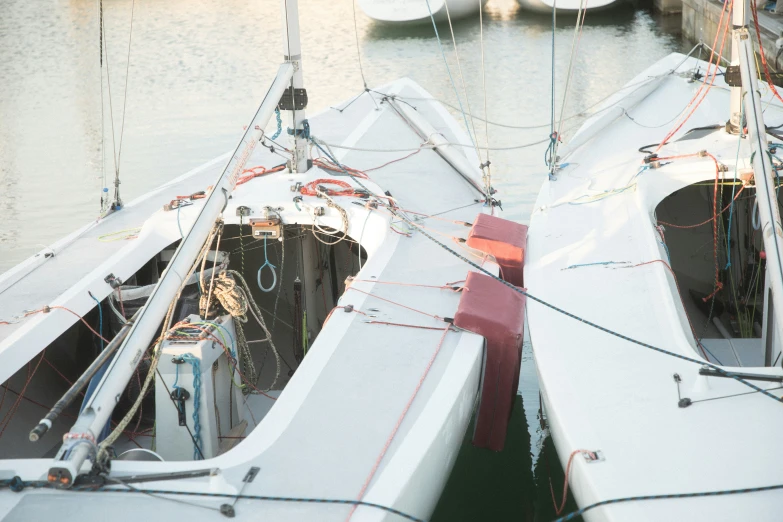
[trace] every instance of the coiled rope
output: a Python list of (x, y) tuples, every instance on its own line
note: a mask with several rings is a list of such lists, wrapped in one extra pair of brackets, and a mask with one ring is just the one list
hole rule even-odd
[[(257, 272), (257, 286), (262, 292), (269, 293), (277, 286), (277, 275), (275, 270), (276, 266), (269, 261), (267, 251), (267, 236), (264, 236), (263, 244), (264, 248), (264, 263), (259, 268)], [(268, 267), (272, 275), (272, 280), (271, 285), (266, 287), (262, 284), (261, 277), (263, 270)]]
[(278, 350), (273, 342), (271, 333), (266, 324), (260, 309), (254, 300), (246, 281), (240, 273), (232, 270), (225, 270), (217, 275), (213, 289), (215, 296), (227, 312), (238, 321), (237, 333), (238, 337), (237, 342), (239, 351), (242, 355), (242, 363), (246, 380), (254, 385), (258, 378), (251, 354), (241, 324), (248, 322), (247, 312), (249, 312), (263, 331), (265, 338), (260, 342), (267, 342), (275, 357), (276, 369), (274, 380), (269, 387), (260, 391), (267, 392), (275, 388), (280, 377), (282, 360)]

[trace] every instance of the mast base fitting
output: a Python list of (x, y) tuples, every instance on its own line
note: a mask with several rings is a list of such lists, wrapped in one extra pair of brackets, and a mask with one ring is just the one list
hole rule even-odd
[(740, 127), (737, 125), (733, 124), (731, 120), (728, 120), (725, 125), (725, 129), (726, 133), (734, 135), (736, 135), (740, 134)]
[(296, 88), (288, 87), (283, 93), (277, 106), (279, 110), (302, 110), (306, 108), (308, 103), (308, 98), (306, 89), (302, 88)]

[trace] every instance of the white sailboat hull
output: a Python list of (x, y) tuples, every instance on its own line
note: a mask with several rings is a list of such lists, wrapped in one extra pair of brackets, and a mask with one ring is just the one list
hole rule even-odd
[[(518, 4), (524, 9), (535, 12), (542, 13), (551, 13), (554, 6), (558, 13), (567, 14), (575, 14), (580, 10), (581, 0), (517, 0)], [(597, 11), (611, 8), (627, 2), (629, 0), (588, 0), (586, 11)]]
[[(398, 326), (371, 324), (367, 316), (335, 308), (325, 324), (272, 408), (267, 404), (257, 426), (233, 450), (205, 460), (152, 462), (113, 460), (111, 474), (118, 477), (209, 469), (215, 471), (205, 477), (140, 484), (136, 487), (168, 491), (166, 497), (187, 501), (190, 505), (124, 492), (72, 492), (29, 486), (17, 494), (0, 488), (0, 517), (10, 521), (46, 519), (105, 520), (110, 512), (112, 520), (169, 519), (215, 520), (214, 510), (240, 492), (255, 497), (362, 500), (427, 519), (433, 511), (452, 468), (476, 403), (483, 362), (484, 338), (466, 331), (450, 331), (441, 339), (444, 323), (388, 302), (399, 303), (445, 317), (453, 317), (461, 296), (456, 291), (378, 283), (401, 281), (440, 285), (466, 279), (468, 266), (420, 234), (402, 235), (391, 229), (391, 215), (336, 196), (349, 217), (348, 235), (368, 253), (353, 288), (339, 296), (339, 306), (351, 307)], [(201, 209), (199, 200), (177, 212), (163, 212), (161, 206), (175, 197), (205, 189), (213, 180), (225, 156), (162, 187), (58, 244), (55, 257), (37, 256), (0, 278), (0, 317), (12, 323), (0, 326), (0, 380), (7, 380), (79, 319), (59, 309), (20, 318), (20, 312), (48, 305), (64, 306), (83, 317), (96, 307), (88, 292), (101, 301), (113, 291), (103, 279), (110, 273), (125, 280), (190, 227)], [(482, 208), (474, 184), (481, 182), (478, 169), (464, 180), (435, 151), (424, 149), (411, 160), (377, 170), (366, 183), (378, 193), (390, 192), (402, 205), (462, 221), (473, 221)], [(387, 103), (365, 94), (341, 112), (330, 109), (310, 118), (312, 133), (331, 143), (370, 149), (418, 147), (422, 141)], [(258, 215), (261, 205), (279, 205), (283, 223), (304, 225), (309, 233), (308, 212), (293, 205), (291, 185), (333, 175), (316, 168), (304, 174), (278, 173), (257, 178), (235, 189), (224, 213), (227, 226), (239, 224), (237, 209), (246, 204)], [(351, 514), (351, 504), (250, 499), (238, 501), (236, 520), (399, 520), (397, 514), (362, 505)], [(46, 444), (56, 444), (73, 420), (60, 419), (38, 447), (25, 440), (44, 410), (25, 407), (2, 443), (37, 450)], [(0, 480), (17, 476), (28, 484), (44, 479), (52, 465), (51, 458), (12, 458), (0, 459)], [(460, 127), (439, 103), (414, 101), (420, 114), (451, 142), (468, 142)], [(340, 149), (337, 157), (345, 164), (367, 169), (400, 156), (384, 152), (384, 157)], [(379, 92), (420, 99), (429, 95), (409, 79), (378, 88)], [(248, 165), (279, 166), (280, 157), (261, 147), (252, 154)], [(99, 241), (103, 235), (140, 224), (139, 237), (113, 242)], [(427, 225), (452, 236), (467, 233), (462, 225), (441, 221)], [(328, 209), (320, 224), (339, 230), (342, 226), (339, 214)], [(478, 165), (471, 148), (455, 148), (469, 165)], [(251, 484), (242, 483), (251, 466), (262, 469)], [(488, 260), (484, 266), (498, 274), (498, 266)]]
[[(782, 405), (731, 379), (699, 375), (700, 365), (650, 350), (592, 327), (529, 299), (528, 322), (549, 429), (564, 470), (575, 451), (569, 478), (570, 491), (581, 508), (613, 499), (633, 499), (592, 508), (582, 516), (587, 522), (685, 520), (691, 521), (780, 520), (781, 489), (713, 496), (632, 500), (641, 496), (741, 490), (783, 484), (783, 470), (774, 459), (783, 427)], [(530, 294), (600, 326), (685, 357), (700, 360), (683, 303), (694, 313), (687, 290), (680, 299), (677, 285), (664, 262), (679, 255), (663, 245), (654, 214), (662, 200), (678, 190), (704, 181), (711, 188), (716, 176), (714, 164), (706, 157), (674, 161), (660, 168), (639, 172), (645, 154), (636, 149), (660, 141), (673, 125), (671, 121), (688, 103), (702, 82), (687, 79), (698, 62), (703, 73), (707, 64), (691, 58), (673, 74), (668, 73), (684, 61), (682, 55), (671, 55), (643, 72), (612, 98), (568, 142), (556, 180), (545, 180), (531, 217), (524, 279)], [(677, 157), (706, 150), (728, 167), (727, 179), (733, 178), (737, 156), (740, 170), (748, 167), (749, 146), (719, 128), (703, 138), (676, 140), (690, 129), (724, 123), (729, 118), (729, 89), (719, 76), (707, 97), (661, 155)], [(731, 351), (717, 352), (727, 370), (780, 376), (782, 369), (753, 362), (752, 352), (731, 361)], [(712, 229), (705, 227), (710, 249), (705, 255), (678, 258), (712, 267)], [(783, 119), (782, 106), (774, 101), (764, 108), (770, 126)], [(579, 451), (601, 451), (604, 460), (589, 463)], [(680, 395), (694, 402), (684, 409), (678, 405)], [(699, 222), (695, 214), (684, 214), (686, 223)], [(755, 382), (764, 388), (777, 389), (776, 383)], [(634, 186), (614, 193), (636, 179)], [(690, 284), (683, 275), (679, 286)], [(693, 324), (701, 332), (703, 322)]]
[[(430, 11), (437, 22), (446, 21), (447, 17), (446, 0), (384, 0), (358, 0), (358, 4), (368, 17), (380, 22), (395, 23), (422, 23), (431, 21)], [(448, 15), (453, 20), (477, 14), (489, 0), (448, 0)]]

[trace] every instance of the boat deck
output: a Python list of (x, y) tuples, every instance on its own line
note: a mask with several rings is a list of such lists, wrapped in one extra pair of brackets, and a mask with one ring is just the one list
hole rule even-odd
[[(528, 320), (549, 425), (564, 469), (572, 452), (586, 450), (603, 452), (602, 461), (589, 463), (577, 454), (570, 472), (570, 488), (580, 507), (608, 499), (736, 489), (783, 484), (783, 469), (770, 463), (783, 425), (782, 405), (730, 379), (699, 376), (700, 365), (660, 353), (604, 332), (528, 299)], [(641, 146), (659, 143), (673, 125), (672, 121), (693, 96), (700, 82), (689, 82), (686, 74), (665, 75), (684, 58), (675, 54), (648, 69), (606, 105), (620, 104), (593, 117), (573, 140), (556, 180), (544, 183), (531, 219), (524, 279), (530, 294), (612, 331), (697, 361), (702, 360), (690, 330), (689, 317), (701, 336), (705, 318), (686, 313), (687, 292), (680, 299), (677, 285), (667, 265), (669, 254), (656, 227), (655, 208), (666, 195), (695, 182), (715, 180), (715, 166), (709, 158), (686, 158), (655, 169), (643, 169)], [(739, 495), (624, 502), (595, 508), (584, 515), (585, 521), (736, 520), (779, 520), (780, 490)], [(733, 172), (738, 152), (737, 137), (716, 130), (703, 139), (673, 141), (662, 150), (663, 157), (686, 155), (706, 149)], [(721, 78), (682, 131), (727, 121), (729, 91)], [(776, 102), (765, 109), (769, 126), (783, 121), (782, 109)], [(744, 142), (739, 153), (740, 169), (748, 165), (749, 146)], [(755, 373), (780, 374), (780, 368), (752, 368)], [(692, 407), (677, 407), (680, 396), (692, 399)], [(708, 257), (712, 255), (711, 227), (705, 227), (710, 239)], [(775, 383), (755, 383), (776, 390)], [(693, 61), (680, 69), (686, 73)]]
[[(354, 313), (336, 309), (271, 411), (236, 449), (208, 461), (166, 463), (165, 470), (216, 469), (210, 477), (145, 484), (156, 489), (317, 499), (359, 499), (393, 507), (416, 517), (428, 518), (449, 473), (475, 404), (481, 370), (483, 339), (472, 333), (450, 329), (441, 318), (453, 317), (461, 295), (447, 287), (465, 280), (469, 267), (448, 251), (415, 231), (403, 236), (391, 229), (391, 214), (353, 204), (355, 198), (334, 197), (350, 216), (349, 236), (360, 239), (370, 256), (338, 304), (354, 306)], [(102, 279), (110, 272), (126, 278), (146, 259), (142, 254), (156, 251), (179, 238), (178, 226), (187, 232), (200, 207), (200, 201), (177, 212), (154, 212), (175, 196), (189, 194), (210, 185), (223, 163), (216, 161), (111, 215), (55, 249), (56, 253), (0, 294), (3, 317), (13, 317), (25, 309), (63, 303), (81, 315), (95, 306), (87, 291), (102, 299), (111, 289)], [(497, 273), (497, 266), (484, 256), (460, 247), (450, 237), (466, 238), (469, 228), (448, 220), (473, 221), (485, 208), (477, 200), (482, 196), (434, 151), (426, 148), (409, 158), (370, 172), (369, 186), (390, 192), (402, 208), (444, 219), (421, 218), (421, 223), (447, 245)], [(82, 493), (27, 490), (21, 495), (0, 495), (0, 510), (9, 521), (45, 518), (68, 509), (71, 516), (84, 520), (135, 520), (145, 516), (155, 519), (186, 516), (198, 520), (214, 519), (225, 498), (181, 497), (182, 503), (109, 491)], [(312, 134), (325, 142), (366, 149), (415, 149), (423, 141), (384, 103), (377, 112), (369, 95), (364, 95), (342, 113), (331, 109), (310, 119)], [(396, 520), (398, 516), (373, 507), (359, 507), (353, 515), (351, 505), (251, 500), (241, 500), (235, 508), (237, 520)], [(283, 223), (306, 222), (292, 203), (291, 184), (334, 175), (317, 168), (303, 175), (273, 174), (252, 180), (236, 189), (224, 213), (227, 223), (238, 222), (236, 207), (281, 204)], [(77, 319), (63, 310), (29, 317), (12, 326), (0, 326), (0, 367), (9, 368), (49, 337)], [(412, 102), (426, 119), (450, 141), (467, 140), (442, 106), (428, 102)], [(354, 168), (371, 169), (406, 154), (336, 150), (339, 161)], [(51, 461), (0, 461), (1, 472), (35, 481), (45, 474)], [(149, 463), (115, 461), (112, 470), (118, 476), (160, 469)], [(144, 225), (138, 238), (107, 243), (97, 240), (102, 234)], [(410, 81), (402, 80), (378, 90), (419, 97), (428, 95)], [(259, 147), (247, 165), (278, 166), (280, 158)], [(245, 485), (241, 482), (252, 466), (262, 469), (253, 482)], [(324, 217), (324, 223), (340, 228), (334, 212)], [(473, 165), (478, 164), (470, 149), (458, 148)]]

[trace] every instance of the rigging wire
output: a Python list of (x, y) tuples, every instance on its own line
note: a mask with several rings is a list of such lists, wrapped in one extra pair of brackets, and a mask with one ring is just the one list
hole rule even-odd
[[(475, 124), (472, 116), (472, 112), (469, 100), (469, 97), (465, 81), (458, 50), (448, 5), (448, 1), (444, 1), (443, 3), (446, 13), (451, 36), (459, 75), (467, 107), (467, 114), (471, 115), (470, 123), (473, 133), (471, 140), (474, 146), (478, 145), (478, 136), (475, 128)], [(479, 149), (476, 147), (476, 153), (480, 163), (481, 161), (481, 155)], [(470, 138), (470, 130), (467, 131)]]
[(98, 0), (99, 18), (99, 61), (100, 89), (101, 111), (101, 175), (102, 179), (101, 186), (101, 206), (100, 213), (102, 214), (107, 210), (108, 200), (108, 187), (106, 187), (105, 150), (105, 107), (104, 96), (103, 73), (103, 23), (104, 19), (103, 14), (103, 0)]
[[(347, 146), (339, 144), (327, 143), (317, 138), (311, 137), (313, 141), (330, 148), (354, 151), (377, 152), (397, 152), (401, 153), (408, 152), (415, 152), (428, 149), (434, 149), (437, 147), (426, 142), (415, 148), (381, 149)], [(523, 149), (542, 144), (549, 141), (549, 137), (531, 142), (518, 145), (504, 146), (486, 147), (478, 145), (478, 149), (498, 151)], [(447, 145), (470, 148), (475, 148), (470, 144), (465, 144), (446, 141)]]
[(560, 114), (560, 120), (557, 129), (550, 138), (552, 148), (550, 162), (550, 175), (553, 175), (556, 169), (557, 161), (557, 152), (560, 140), (570, 86), (574, 70), (574, 62), (577, 55), (583, 29), (584, 21), (586, 16), (587, 0), (580, 0), (580, 5), (575, 25), (571, 52), (564, 91), (562, 104)]
[(555, 65), (556, 59), (556, 0), (554, 0), (552, 7), (552, 22), (551, 55), (551, 109), (550, 132), (550, 152), (546, 162), (548, 165), (553, 163), (554, 159), (553, 141), (558, 137), (555, 134), (555, 120), (556, 116), (555, 97), (556, 93), (555, 89), (556, 85), (556, 69)]
[[(109, 103), (109, 110), (111, 125), (113, 154), (115, 177), (114, 185), (115, 187), (113, 201), (109, 204), (109, 208), (102, 209), (103, 215), (109, 210), (119, 210), (122, 206), (122, 201), (119, 194), (120, 159), (124, 134), (124, 129), (126, 110), (129, 69), (132, 44), (133, 23), (135, 11), (135, 0), (132, 1), (130, 27), (124, 91), (123, 110), (120, 133), (119, 148), (117, 143), (111, 89), (110, 68), (109, 60), (108, 43), (106, 36), (106, 23), (103, 15), (102, 0), (100, 2), (100, 28), (102, 44), (101, 53), (101, 66), (103, 57), (105, 55), (106, 68), (107, 88)], [(103, 110), (103, 83), (101, 74), (102, 112)], [(103, 139), (103, 122), (102, 124), (102, 141)], [(108, 191), (104, 190), (106, 196)]]
[(346, 175), (350, 176), (355, 182), (369, 194), (377, 199), (379, 206), (384, 206), (391, 213), (415, 228), (427, 238), (448, 252), (464, 262), (518, 293), (556, 312), (603, 332), (623, 340), (662, 354), (692, 363), (711, 368), (723, 376), (730, 378), (778, 402), (783, 402), (783, 400), (737, 375), (729, 373), (718, 366), (713, 364), (707, 360), (699, 360), (652, 345), (605, 327), (567, 311), (508, 282), (489, 271), (482, 266), (468, 259), (458, 252), (439, 241), (427, 232), (422, 226), (411, 219), (386, 202), (366, 186), (362, 181), (347, 170), (334, 158), (324, 151), (336, 165), (340, 167)]
[(132, 0), (129, 36), (128, 43), (128, 50), (126, 62), (126, 71), (124, 92), (123, 99), (123, 111), (120, 129), (120, 136), (117, 157), (115, 179), (115, 188), (114, 201), (115, 209), (121, 208), (122, 202), (119, 193), (120, 179), (119, 181), (122, 148), (124, 135), (124, 128), (127, 112), (126, 108), (127, 104), (130, 62), (132, 43), (133, 26), (135, 10), (135, 0)]
[(438, 45), (452, 86), (460, 108), (466, 128), (467, 132), (472, 143), (476, 144), (474, 139), (470, 132), (470, 127), (468, 124), (467, 117), (452, 74), (443, 47), (431, 8), (429, 0), (425, 0), (433, 27)]
[(362, 59), (361, 54), (359, 41), (357, 20), (356, 13), (356, 0), (352, 0), (353, 19), (354, 31), (356, 47), (359, 69), (362, 81), (365, 91), (367, 91), (368, 87), (365, 75), (363, 69)]
[[(483, 19), (483, 4), (482, 0), (477, 0), (479, 5), (480, 31), (481, 64), (482, 74), (482, 84), (484, 99), (484, 114), (488, 119), (487, 87), (486, 82), (485, 51), (484, 46)], [(491, 184), (491, 174), (489, 142), (489, 126), (485, 123), (486, 162), (481, 164), (482, 174), (486, 167), (485, 184), (485, 191), (487, 200), (490, 201), (491, 193), (492, 189)], [(491, 212), (494, 214), (494, 206), (490, 205)], [(471, 114), (471, 121), (473, 121), (473, 117)], [(481, 162), (481, 157), (479, 153), (479, 159)]]

